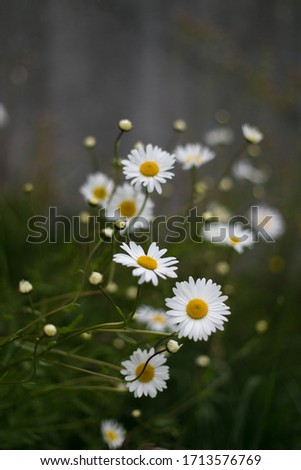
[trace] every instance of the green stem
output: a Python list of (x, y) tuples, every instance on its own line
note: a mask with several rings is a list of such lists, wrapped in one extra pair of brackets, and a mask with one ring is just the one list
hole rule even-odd
[(95, 376), (96, 376), (104, 380), (112, 381), (117, 382), (123, 382), (122, 379), (104, 374), (93, 371), (87, 369), (74, 366), (69, 364), (58, 362), (54, 362), (50, 364), (57, 365), (64, 367), (81, 372)]
[(128, 318), (128, 321), (130, 321), (134, 316), (137, 310), (138, 305), (140, 296), (141, 295), (142, 285), (138, 284), (137, 293), (133, 310), (131, 312)]
[(125, 326), (126, 320), (125, 316), (120, 308), (116, 305), (114, 301), (111, 297), (101, 285), (99, 285), (99, 287), (104, 295), (109, 301), (114, 308), (118, 314), (123, 320)]

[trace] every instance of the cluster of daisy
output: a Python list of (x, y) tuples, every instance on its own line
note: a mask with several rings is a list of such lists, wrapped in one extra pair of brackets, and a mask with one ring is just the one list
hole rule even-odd
[[(105, 215), (110, 221), (123, 218), (127, 221), (118, 228), (124, 229), (132, 219), (141, 217), (142, 222), (149, 222), (153, 219), (154, 203), (148, 196), (154, 193), (162, 194), (162, 186), (174, 176), (173, 170), (176, 162), (180, 164), (183, 170), (194, 170), (215, 159), (217, 153), (208, 146), (215, 147), (231, 144), (234, 137), (233, 131), (225, 126), (210, 130), (204, 137), (205, 145), (198, 143), (190, 143), (179, 145), (170, 153), (150, 144), (144, 145), (138, 143), (125, 159), (117, 159), (126, 181), (120, 185), (116, 185), (112, 179), (100, 172), (90, 175), (79, 191), (92, 206), (99, 206), (105, 209)], [(132, 320), (145, 324), (150, 330), (170, 332), (175, 338), (186, 338), (196, 341), (202, 340), (207, 341), (210, 335), (218, 330), (223, 330), (231, 310), (225, 303), (228, 297), (222, 293), (221, 286), (208, 279), (202, 278), (194, 279), (191, 275), (187, 281), (177, 282), (173, 290), (174, 297), (165, 299), (166, 310), (157, 309), (147, 305), (139, 306)], [(169, 378), (169, 368), (166, 364), (166, 352), (177, 352), (180, 347), (175, 340), (169, 340), (163, 351), (150, 350), (137, 348), (127, 360), (123, 361), (121, 373), (128, 389), (133, 392), (135, 397), (149, 396), (153, 398), (167, 387), (166, 383)], [(132, 269), (132, 275), (137, 279), (138, 287), (147, 282), (157, 287), (160, 279), (177, 278), (178, 260), (172, 256), (165, 256), (168, 249), (160, 248), (154, 241), (146, 250), (133, 241), (120, 244), (120, 251), (113, 255), (113, 262)], [(226, 208), (218, 224), (204, 224), (204, 237), (211, 242), (229, 246), (241, 254), (245, 247), (251, 247), (254, 242), (253, 233), (257, 227), (244, 228), (239, 225), (234, 226), (229, 223), (230, 214)], [(268, 217), (266, 229), (272, 237), (280, 236), (284, 229), (283, 219), (278, 211), (263, 205), (258, 210), (258, 225)], [(261, 170), (254, 167), (244, 159), (234, 164), (232, 171), (236, 179), (246, 179), (257, 184), (262, 184), (266, 179), (266, 174)], [(120, 443), (124, 438), (120, 429), (114, 427), (114, 423), (109, 421), (102, 426), (103, 438), (113, 446)], [(256, 128), (244, 123), (241, 130), (247, 146), (256, 146), (263, 140), (263, 134)], [(186, 128), (184, 121), (177, 121), (174, 125), (175, 130), (182, 133)], [(131, 130), (132, 124), (125, 120), (119, 126), (122, 132)], [(102, 280), (93, 272), (89, 281), (97, 286)], [(229, 182), (221, 181), (221, 187), (225, 190), (231, 186)], [(208, 217), (214, 214), (215, 209), (209, 206), (207, 213)], [(94, 147), (94, 142), (88, 142), (85, 146)], [(224, 271), (225, 265), (219, 269)]]

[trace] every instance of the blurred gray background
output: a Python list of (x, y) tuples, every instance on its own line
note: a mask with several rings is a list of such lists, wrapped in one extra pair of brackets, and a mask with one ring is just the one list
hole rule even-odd
[(280, 201), (296, 180), (299, 145), (301, 65), (300, 42), (301, 2), (297, 0), (143, 0), (0, 0), (0, 101), (8, 112), (9, 121), (0, 127), (0, 174), (2, 186), (18, 184), (28, 181), (51, 181), (60, 195), (67, 198), (70, 188), (77, 188), (90, 170), (89, 161), (81, 140), (87, 135), (96, 136), (104, 170), (108, 169), (119, 118), (131, 118), (135, 131), (125, 136), (121, 149), (124, 155), (138, 139), (165, 147), (171, 140), (171, 125), (175, 118), (185, 118), (190, 126), (186, 138), (191, 141), (201, 140), (205, 132), (216, 125), (216, 110), (225, 109), (231, 114), (229, 124), (240, 138), (240, 124), (245, 121), (255, 124), (265, 132), (265, 156), (279, 180), (277, 196)]

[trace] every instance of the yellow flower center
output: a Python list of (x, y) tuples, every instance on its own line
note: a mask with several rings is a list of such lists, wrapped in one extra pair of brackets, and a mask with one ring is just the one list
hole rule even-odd
[(230, 241), (234, 244), (236, 244), (240, 242), (240, 239), (238, 237), (234, 236), (230, 236)]
[(105, 435), (108, 440), (109, 441), (114, 442), (117, 438), (117, 433), (112, 430), (110, 430), (105, 432)]
[(101, 200), (105, 199), (107, 195), (107, 193), (106, 189), (102, 186), (98, 186), (93, 189), (93, 195), (96, 199)]
[(126, 217), (132, 217), (136, 214), (137, 210), (137, 208), (135, 202), (131, 200), (126, 200), (122, 201), (119, 208), (120, 210), (120, 215)]
[(208, 304), (204, 301), (201, 299), (196, 298), (189, 301), (186, 307), (186, 311), (189, 316), (194, 319), (200, 319), (206, 316), (208, 312)]
[[(142, 374), (137, 380), (138, 380), (143, 383), (145, 383), (149, 382), (153, 379), (155, 374), (155, 370), (153, 366), (149, 364), (148, 363)], [(145, 365), (145, 363), (141, 363), (136, 369), (136, 377), (138, 377), (141, 373)]]
[(158, 266), (158, 265), (157, 261), (153, 258), (144, 254), (137, 259), (137, 263), (141, 266), (147, 269), (151, 270), (155, 270)]
[(154, 323), (155, 322), (163, 324), (166, 324), (166, 320), (165, 317), (162, 316), (162, 315), (156, 314), (158, 315), (154, 315), (152, 319)]
[(140, 171), (143, 176), (150, 177), (156, 176), (159, 173), (160, 169), (157, 163), (152, 161), (147, 161), (143, 163), (142, 163), (140, 167)]

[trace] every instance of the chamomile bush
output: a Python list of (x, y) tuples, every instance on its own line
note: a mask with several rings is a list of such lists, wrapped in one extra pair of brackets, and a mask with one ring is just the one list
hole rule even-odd
[[(91, 159), (91, 173), (85, 177), (79, 190), (83, 198), (80, 214), (72, 212), (62, 218), (41, 204), (39, 182), (26, 183), (19, 197), (7, 192), (1, 203), (2, 318), (1, 323), (1, 447), (12, 449), (72, 449), (221, 448), (265, 448), (297, 446), (299, 440), (292, 437), (297, 424), (289, 429), (285, 424), (294, 414), (294, 407), (286, 395), (276, 392), (284, 374), (278, 370), (280, 352), (288, 326), (273, 316), (271, 310), (283, 309), (284, 295), (279, 291), (275, 296), (276, 277), (284, 271), (284, 259), (274, 248), (285, 231), (286, 224), (280, 211), (265, 201), (264, 186), (269, 177), (263, 160), (252, 158), (261, 152), (264, 136), (260, 130), (245, 123), (237, 132), (225, 126), (213, 129), (204, 136), (203, 143), (185, 141), (186, 122), (179, 120), (174, 123), (174, 145), (166, 151), (153, 144), (134, 143), (129, 155), (122, 155), (122, 137), (133, 129), (132, 123), (126, 119), (119, 121), (111, 172), (101, 172), (96, 139), (89, 135), (83, 144)], [(260, 263), (269, 249), (269, 271)], [(205, 170), (215, 163), (213, 175)]]

